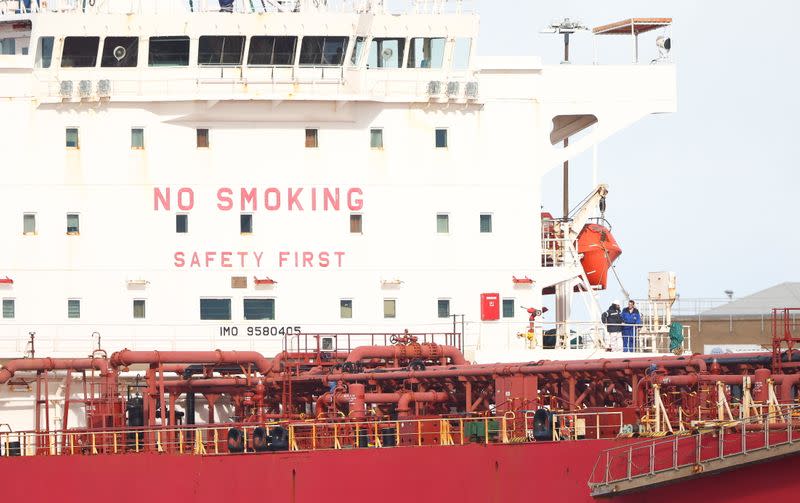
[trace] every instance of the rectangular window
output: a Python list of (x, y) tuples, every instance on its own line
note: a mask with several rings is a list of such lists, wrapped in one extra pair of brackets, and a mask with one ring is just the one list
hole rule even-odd
[(138, 150), (144, 149), (144, 130), (141, 128), (131, 128), (131, 149)]
[(352, 299), (340, 299), (340, 318), (345, 319), (351, 319), (353, 316), (353, 303)]
[(443, 63), (444, 51), (446, 38), (413, 38), (410, 42), (410, 49), (408, 65), (409, 68), (441, 68)]
[(305, 129), (305, 148), (318, 148), (318, 129)]
[(448, 148), (448, 130), (444, 128), (437, 128), (435, 131), (435, 148)]
[(81, 301), (78, 299), (68, 299), (68, 319), (79, 319), (81, 316)]
[(138, 37), (105, 37), (101, 59), (101, 67), (136, 67), (138, 63), (138, 45), (139, 41)]
[(240, 214), (240, 234), (251, 234), (253, 231), (253, 218), (252, 214)]
[(25, 213), (23, 216), (23, 235), (36, 235), (37, 231), (36, 224), (36, 214), (32, 213)]
[(502, 299), (502, 318), (514, 318), (514, 299)]
[(197, 148), (209, 148), (209, 130), (202, 128), (196, 130), (196, 144)]
[(350, 214), (350, 233), (360, 234), (363, 233), (363, 219), (361, 214)]
[(370, 129), (370, 145), (372, 149), (383, 149), (383, 129), (378, 128)]
[(405, 38), (373, 38), (370, 45), (367, 63), (367, 68), (400, 68), (403, 64), (404, 58)]
[(198, 55), (198, 65), (211, 65), (218, 66), (227, 65), (236, 66), (242, 64), (245, 36), (202, 36), (199, 38)]
[(450, 318), (450, 299), (438, 299), (437, 304), (437, 312), (439, 318)]
[(231, 299), (219, 298), (200, 298), (200, 320), (231, 320)]
[(52, 60), (52, 56), (54, 44), (54, 37), (50, 36), (40, 37), (37, 49), (36, 58), (36, 68), (50, 68)]
[(452, 70), (465, 70), (469, 68), (470, 57), (472, 41), (470, 38), (456, 38), (453, 50), (452, 59)]
[(449, 215), (440, 213), (436, 215), (437, 233), (445, 234), (449, 233)]
[(15, 299), (2, 299), (2, 317), (5, 319), (11, 319), (15, 318)]
[(248, 65), (256, 66), (260, 65), (279, 66), (290, 66), (294, 64), (294, 58), (297, 41), (297, 37), (291, 36), (252, 36), (250, 42), (250, 46), (248, 56)]
[(67, 234), (74, 235), (79, 234), (80, 230), (79, 218), (79, 214), (75, 213), (67, 213)]
[(11, 37), (6, 38), (0, 38), (0, 55), (16, 55), (16, 39)]
[(487, 214), (485, 213), (480, 215), (480, 233), (492, 233), (492, 214)]
[(359, 66), (362, 60), (362, 56), (365, 44), (365, 37), (356, 37), (355, 43), (351, 57), (350, 61), (353, 66)]
[(146, 303), (144, 299), (134, 299), (133, 302), (133, 319), (146, 319)]
[(188, 233), (188, 214), (176, 214), (176, 233)]
[(99, 37), (79, 37), (71, 36), (64, 39), (62, 54), (61, 67), (65, 68), (78, 67), (93, 67), (96, 65), (99, 45)]
[(396, 318), (396, 299), (384, 299), (383, 304), (384, 318)]
[(305, 36), (302, 40), (299, 62), (300, 65), (312, 66), (323, 65), (342, 65), (344, 56), (347, 46), (347, 37), (317, 36)]
[(65, 135), (65, 144), (66, 148), (75, 149), (79, 149), (79, 132), (78, 128), (66, 128)]
[(148, 65), (152, 67), (157, 66), (188, 66), (189, 62), (189, 53), (190, 41), (188, 36), (163, 36), (159, 37), (151, 37), (149, 40), (149, 46)]
[(244, 318), (247, 320), (275, 320), (275, 299), (244, 299), (243, 303), (244, 309)]

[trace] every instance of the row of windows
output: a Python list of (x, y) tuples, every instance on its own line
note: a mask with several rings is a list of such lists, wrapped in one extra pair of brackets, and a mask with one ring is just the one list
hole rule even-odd
[[(36, 213), (23, 213), (23, 235), (38, 235), (37, 217)], [(80, 215), (76, 213), (66, 213), (66, 234), (71, 235), (80, 235)], [(436, 216), (436, 231), (440, 234), (448, 234), (450, 230), (450, 223), (449, 214), (439, 212)], [(363, 234), (363, 214), (353, 213), (349, 219), (349, 228), (351, 234)], [(253, 234), (253, 214), (243, 213), (240, 217), (240, 234)], [(492, 213), (481, 213), (479, 221), (479, 233), (492, 233)], [(182, 234), (189, 232), (189, 214), (176, 214), (176, 233)]]
[[(342, 66), (351, 41), (347, 36), (251, 36), (247, 47), (245, 36), (235, 35), (222, 36), (200, 36), (198, 41), (197, 64), (201, 66), (241, 66), (245, 60), (245, 47), (247, 66)], [(356, 37), (349, 60), (351, 65), (359, 66), (366, 61), (366, 68), (443, 68), (445, 61), (446, 39), (442, 37), (388, 38), (373, 38), (367, 47), (366, 37)], [(79, 68), (96, 67), (99, 61), (100, 67), (131, 68), (139, 66), (139, 37), (111, 36), (104, 38), (101, 49), (100, 37), (87, 37), (69, 36), (64, 39), (61, 55), (61, 68)], [(147, 41), (147, 64), (151, 67), (174, 67), (189, 66), (191, 39), (184, 35), (150, 37)], [(471, 44), (469, 38), (460, 38), (455, 40), (452, 52), (452, 67), (456, 70), (467, 69)], [(48, 36), (39, 38), (36, 62), (37, 67), (46, 68), (51, 67), (55, 38)]]
[[(232, 301), (228, 298), (201, 298), (200, 303), (200, 320), (232, 320)], [(275, 320), (275, 299), (269, 298), (245, 298), (243, 302), (243, 316), (245, 320)], [(72, 319), (81, 319), (81, 299), (67, 299), (67, 318)], [(133, 299), (132, 304), (132, 315), (134, 319), (146, 319), (146, 299)], [(353, 299), (340, 299), (340, 319), (353, 319), (354, 305)], [(383, 318), (397, 318), (397, 299), (388, 299), (383, 299)], [(2, 319), (15, 319), (15, 299), (2, 299)], [(442, 318), (449, 318), (451, 314), (451, 299), (437, 299), (437, 317)], [(507, 318), (514, 318), (514, 299), (502, 299), (502, 317)]]
[[(65, 131), (65, 147), (71, 149), (80, 149), (80, 144), (79, 129), (75, 127), (68, 127)], [(145, 146), (144, 128), (131, 128), (131, 138), (130, 145), (132, 150), (143, 150)], [(384, 145), (383, 134), (383, 129), (379, 128), (371, 128), (369, 138), (371, 149), (383, 149)], [(307, 128), (305, 131), (305, 148), (319, 148), (319, 130), (314, 128)], [(434, 132), (434, 144), (436, 148), (447, 148), (448, 144), (448, 130), (445, 128), (436, 128)], [(210, 148), (209, 134), (209, 130), (205, 128), (196, 129), (196, 144), (197, 148)]]

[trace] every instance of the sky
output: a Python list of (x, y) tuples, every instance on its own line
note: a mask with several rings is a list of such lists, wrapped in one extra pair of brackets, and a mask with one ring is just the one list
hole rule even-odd
[[(546, 64), (559, 64), (563, 50), (563, 38), (539, 32), (554, 19), (569, 17), (592, 27), (632, 17), (672, 17), (673, 58), (677, 66), (678, 113), (649, 116), (600, 144), (598, 148), (599, 181), (610, 186), (606, 216), (624, 253), (615, 264), (625, 286), (634, 298), (646, 297), (648, 271), (676, 271), (680, 298), (722, 298), (729, 288), (737, 298), (785, 281), (800, 281), (797, 262), (800, 245), (800, 226), (797, 221), (800, 174), (798, 157), (800, 104), (800, 42), (792, 28), (800, 17), (800, 1), (736, 2), (717, 0), (606, 0), (478, 0), (475, 6), (482, 19), (477, 49), (479, 55), (539, 55)], [(571, 201), (578, 202), (591, 190), (592, 154), (588, 151), (571, 161)], [(561, 213), (561, 168), (556, 168), (543, 179), (543, 203), (546, 209)], [(630, 61), (629, 37), (598, 41), (600, 61)], [(570, 56), (574, 64), (591, 63), (592, 51), (591, 34), (573, 36)], [(623, 297), (620, 289), (611, 278), (608, 291), (601, 295), (601, 306), (613, 297)], [(651, 39), (639, 45), (641, 54), (653, 57), (656, 53)]]

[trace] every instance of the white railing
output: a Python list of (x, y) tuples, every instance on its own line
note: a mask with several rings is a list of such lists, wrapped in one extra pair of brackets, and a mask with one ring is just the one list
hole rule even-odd
[[(225, 12), (244, 14), (287, 12), (371, 13), (378, 14), (459, 14), (475, 11), (472, 0), (404, 0), (400, 1), (370, 0), (234, 0), (233, 4)], [(87, 14), (131, 13), (142, 14), (214, 13), (223, 11), (218, 0), (44, 0), (0, 0), (0, 16), (33, 14), (47, 12), (61, 13), (80, 12)]]

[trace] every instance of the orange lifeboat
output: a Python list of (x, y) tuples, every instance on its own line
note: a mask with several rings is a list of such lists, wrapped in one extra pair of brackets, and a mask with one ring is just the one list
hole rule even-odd
[(577, 251), (582, 256), (581, 263), (590, 285), (598, 289), (606, 289), (608, 271), (612, 264), (622, 253), (621, 249), (608, 228), (600, 224), (591, 223), (585, 225), (579, 234), (577, 241)]

